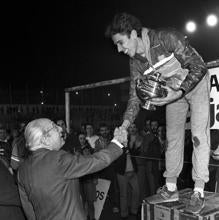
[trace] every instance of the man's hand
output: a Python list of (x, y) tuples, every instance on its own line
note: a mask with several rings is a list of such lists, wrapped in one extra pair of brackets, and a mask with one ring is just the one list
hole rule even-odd
[(128, 136), (127, 130), (121, 127), (119, 128), (115, 128), (114, 133), (114, 138), (112, 139), (115, 139), (122, 144), (125, 144), (123, 145), (127, 144), (127, 134)]
[(171, 88), (167, 86), (162, 86), (163, 88), (167, 90), (167, 96), (163, 98), (154, 98), (150, 99), (151, 103), (152, 104), (158, 106), (162, 106), (170, 103), (178, 99), (182, 96), (182, 91), (180, 90), (174, 90)]

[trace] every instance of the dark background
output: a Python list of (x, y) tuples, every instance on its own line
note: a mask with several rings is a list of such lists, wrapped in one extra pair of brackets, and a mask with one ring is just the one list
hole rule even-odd
[(184, 1), (156, 0), (151, 1), (143, 0), (117, 0), (67, 1), (47, 1), (43, 0), (33, 1), (23, 1), (8, 1), (1, 4), (1, 57), (0, 61), (1, 71), (0, 89), (9, 88), (13, 90), (28, 90), (29, 94), (32, 89), (46, 89), (49, 91), (58, 90), (62, 91), (66, 88), (89, 83), (117, 78), (129, 76), (128, 57), (118, 53), (110, 40), (104, 37), (104, 33), (106, 26), (116, 12), (126, 11), (135, 15), (139, 18), (146, 27), (154, 28), (163, 27), (174, 27), (185, 33), (184, 27), (186, 22), (191, 19), (197, 22), (198, 28), (196, 33), (188, 35), (191, 43), (200, 53), (206, 61), (215, 60), (219, 58), (219, 26), (212, 28), (208, 28), (205, 24), (205, 19), (207, 14), (213, 12), (219, 16), (219, 0), (182, 0)]

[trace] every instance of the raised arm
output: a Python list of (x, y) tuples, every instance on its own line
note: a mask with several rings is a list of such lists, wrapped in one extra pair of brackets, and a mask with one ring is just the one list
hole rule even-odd
[(134, 81), (140, 77), (140, 73), (138, 70), (136, 61), (132, 59), (130, 59), (130, 79), (129, 94), (129, 98), (126, 110), (123, 117), (124, 121), (123, 126), (127, 128), (130, 124), (134, 122), (135, 118), (136, 118), (140, 108), (139, 106), (140, 102), (139, 98), (137, 97), (136, 90), (136, 82)]

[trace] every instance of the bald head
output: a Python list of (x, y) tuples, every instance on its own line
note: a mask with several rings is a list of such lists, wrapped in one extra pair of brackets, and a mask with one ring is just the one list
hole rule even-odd
[(25, 133), (26, 144), (29, 149), (29, 150), (34, 151), (40, 148), (46, 148), (52, 150), (59, 150), (64, 143), (63, 144), (63, 140), (61, 137), (61, 128), (54, 123), (54, 122), (49, 119), (45, 118), (41, 118), (32, 121), (28, 123), (25, 129)]

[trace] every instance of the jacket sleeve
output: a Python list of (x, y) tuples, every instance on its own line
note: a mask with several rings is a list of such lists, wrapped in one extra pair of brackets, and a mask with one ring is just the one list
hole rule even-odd
[(58, 163), (61, 171), (64, 175), (65, 178), (70, 179), (82, 177), (82, 176), (96, 172), (108, 166), (109, 165), (122, 154), (123, 150), (118, 146), (114, 143), (111, 142), (108, 147), (95, 153), (91, 155), (86, 156), (80, 155), (74, 155), (67, 153), (63, 151), (60, 151), (60, 155)]
[(135, 119), (136, 118), (140, 108), (139, 106), (140, 102), (139, 98), (137, 97), (136, 90), (136, 83), (136, 79), (140, 77), (140, 73), (138, 70), (137, 65), (135, 60), (131, 59), (130, 60), (130, 79), (129, 94), (129, 98), (126, 110), (123, 117), (124, 120), (128, 120), (131, 123), (133, 123)]
[(28, 198), (24, 188), (23, 187), (19, 180), (19, 172), (18, 174), (18, 187), (21, 201), (22, 205), (23, 208), (26, 216), (28, 220), (36, 220), (36, 218), (33, 207), (31, 203)]
[(189, 92), (200, 82), (207, 72), (207, 68), (202, 58), (201, 57), (194, 48), (191, 45), (190, 46), (186, 37), (180, 33), (174, 30), (167, 30), (165, 31), (160, 31), (158, 35), (159, 37), (160, 43), (163, 44), (164, 48), (168, 50), (169, 52), (174, 53), (175, 56), (181, 64), (182, 68), (184, 69), (188, 69), (188, 74), (182, 83), (180, 89), (184, 90), (184, 94), (187, 94)]

